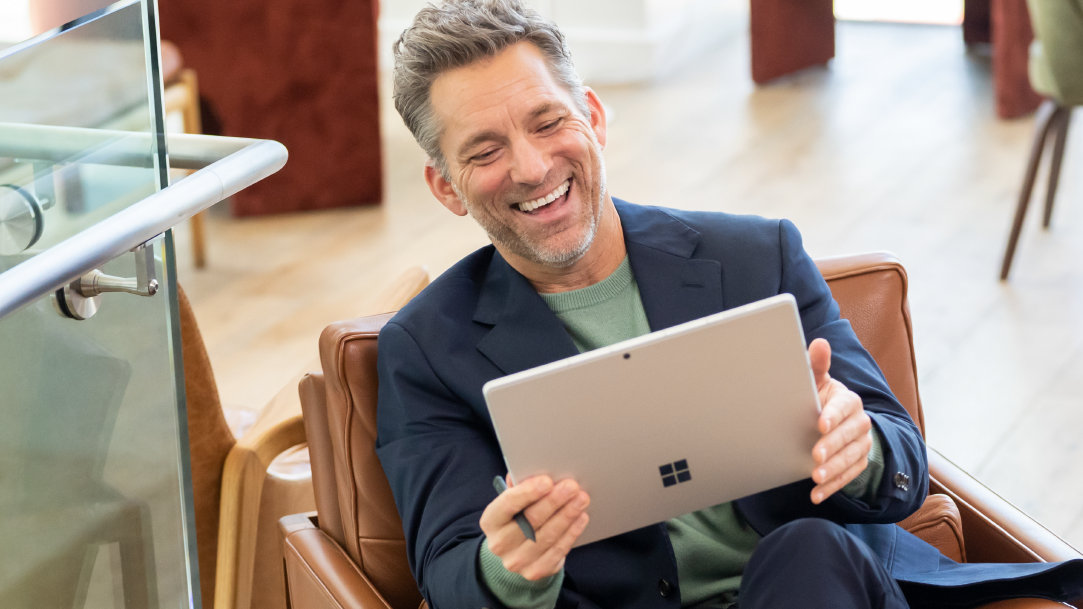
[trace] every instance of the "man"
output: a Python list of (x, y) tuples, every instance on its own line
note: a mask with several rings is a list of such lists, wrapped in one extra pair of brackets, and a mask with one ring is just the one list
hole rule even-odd
[[(637, 206), (612, 198), (607, 189), (602, 152), (606, 142), (606, 113), (596, 94), (579, 82), (558, 29), (515, 0), (456, 0), (422, 10), (396, 46), (395, 105), (429, 158), (424, 177), (435, 197), (454, 214), (473, 216), (493, 240), (440, 277), (387, 325), (380, 337), (379, 454), (402, 517), (411, 569), (432, 607), (724, 607), (750, 608), (960, 606), (1006, 594), (984, 581), (1025, 578), (1006, 595), (1054, 594), (1039, 586), (1071, 569), (1074, 585), (1058, 592), (1083, 595), (1081, 565), (959, 566), (892, 524), (918, 509), (927, 492), (928, 478), (922, 437), (844, 321), (791, 223), (754, 218)], [(798, 301), (822, 408), (814, 468), (807, 480), (570, 550), (589, 520), (589, 496), (573, 481), (534, 477), (493, 498), (491, 478), (506, 472), (480, 390), (485, 381), (782, 292), (792, 293)], [(536, 531), (536, 542), (526, 539), (512, 518), (522, 510)]]

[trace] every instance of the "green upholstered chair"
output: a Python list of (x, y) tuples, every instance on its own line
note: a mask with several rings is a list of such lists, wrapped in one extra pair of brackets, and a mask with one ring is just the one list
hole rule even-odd
[(1052, 157), (1043, 218), (1043, 228), (1049, 226), (1071, 114), (1074, 107), (1083, 104), (1083, 0), (1026, 0), (1036, 38), (1030, 48), (1029, 77), (1032, 87), (1046, 99), (1038, 109), (1035, 134), (1023, 183), (1001, 269), (1001, 279), (1007, 278), (1043, 151), (1051, 138), (1053, 142)]

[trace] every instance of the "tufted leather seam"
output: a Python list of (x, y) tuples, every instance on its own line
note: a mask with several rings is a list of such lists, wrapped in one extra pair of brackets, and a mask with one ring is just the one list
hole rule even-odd
[[(345, 359), (344, 354), (349, 343), (356, 340), (373, 340), (378, 336), (379, 331), (364, 331), (347, 334), (337, 342), (336, 355), (336, 361), (340, 363), (335, 375), (343, 381), (342, 386), (346, 408), (346, 418), (344, 422), (342, 439), (345, 450), (345, 462), (349, 479), (352, 485), (356, 479), (356, 473), (354, 465), (352, 441), (350, 443), (350, 434), (356, 407), (346, 381)], [(354, 520), (355, 532), (358, 509), (358, 491), (350, 493), (351, 510), (349, 517)], [(360, 562), (360, 569), (364, 572), (364, 557), (358, 544), (358, 558)]]

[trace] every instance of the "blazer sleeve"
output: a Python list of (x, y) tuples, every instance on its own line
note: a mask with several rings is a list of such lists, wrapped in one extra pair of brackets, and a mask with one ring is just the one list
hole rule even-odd
[(920, 431), (905, 409), (894, 396), (877, 364), (860, 343), (848, 321), (840, 318), (839, 309), (825, 281), (812, 260), (804, 250), (799, 232), (791, 222), (783, 220), (779, 222), (780, 272), (779, 292), (791, 293), (796, 298), (807, 343), (818, 337), (828, 340), (832, 348), (830, 374), (859, 396), (881, 440), (884, 462), (883, 475), (873, 497), (855, 498), (839, 492), (817, 507), (808, 498), (814, 483), (806, 480), (756, 495), (741, 501), (740, 508), (745, 514), (759, 514), (763, 519), (754, 525), (761, 533), (799, 517), (821, 517), (844, 523), (893, 523), (901, 520), (919, 508), (928, 492), (928, 470), (926, 450)]
[(503, 606), (490, 594), (480, 578), (478, 556), (483, 536), (478, 523), (487, 501), (496, 495), (491, 486), (492, 477), (505, 471), (501, 453), (475, 413), (436, 376), (427, 357), (409, 332), (393, 320), (382, 329), (379, 339), (378, 456), (388, 478), (402, 520), (409, 564), (421, 591), (433, 609)]

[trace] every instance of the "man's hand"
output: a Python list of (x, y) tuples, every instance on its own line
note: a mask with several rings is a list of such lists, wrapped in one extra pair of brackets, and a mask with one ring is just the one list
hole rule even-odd
[(809, 345), (809, 357), (822, 408), (818, 422), (821, 437), (812, 450), (816, 464), (811, 476), (816, 485), (810, 494), (813, 504), (819, 504), (853, 480), (866, 468), (871, 444), (869, 433), (872, 419), (865, 413), (860, 397), (828, 374), (832, 349), (827, 341), (819, 337)]
[[(526, 480), (502, 493), (487, 506), (480, 519), (480, 526), (487, 538), (489, 550), (501, 559), (505, 568), (521, 575), (528, 580), (534, 581), (556, 574), (563, 568), (566, 556), (587, 525), (589, 518), (585, 511), (590, 502), (589, 496), (574, 480), (566, 479), (556, 484), (547, 476), (536, 476)], [(534, 529), (536, 541), (528, 541), (514, 520), (514, 515), (522, 510)]]

